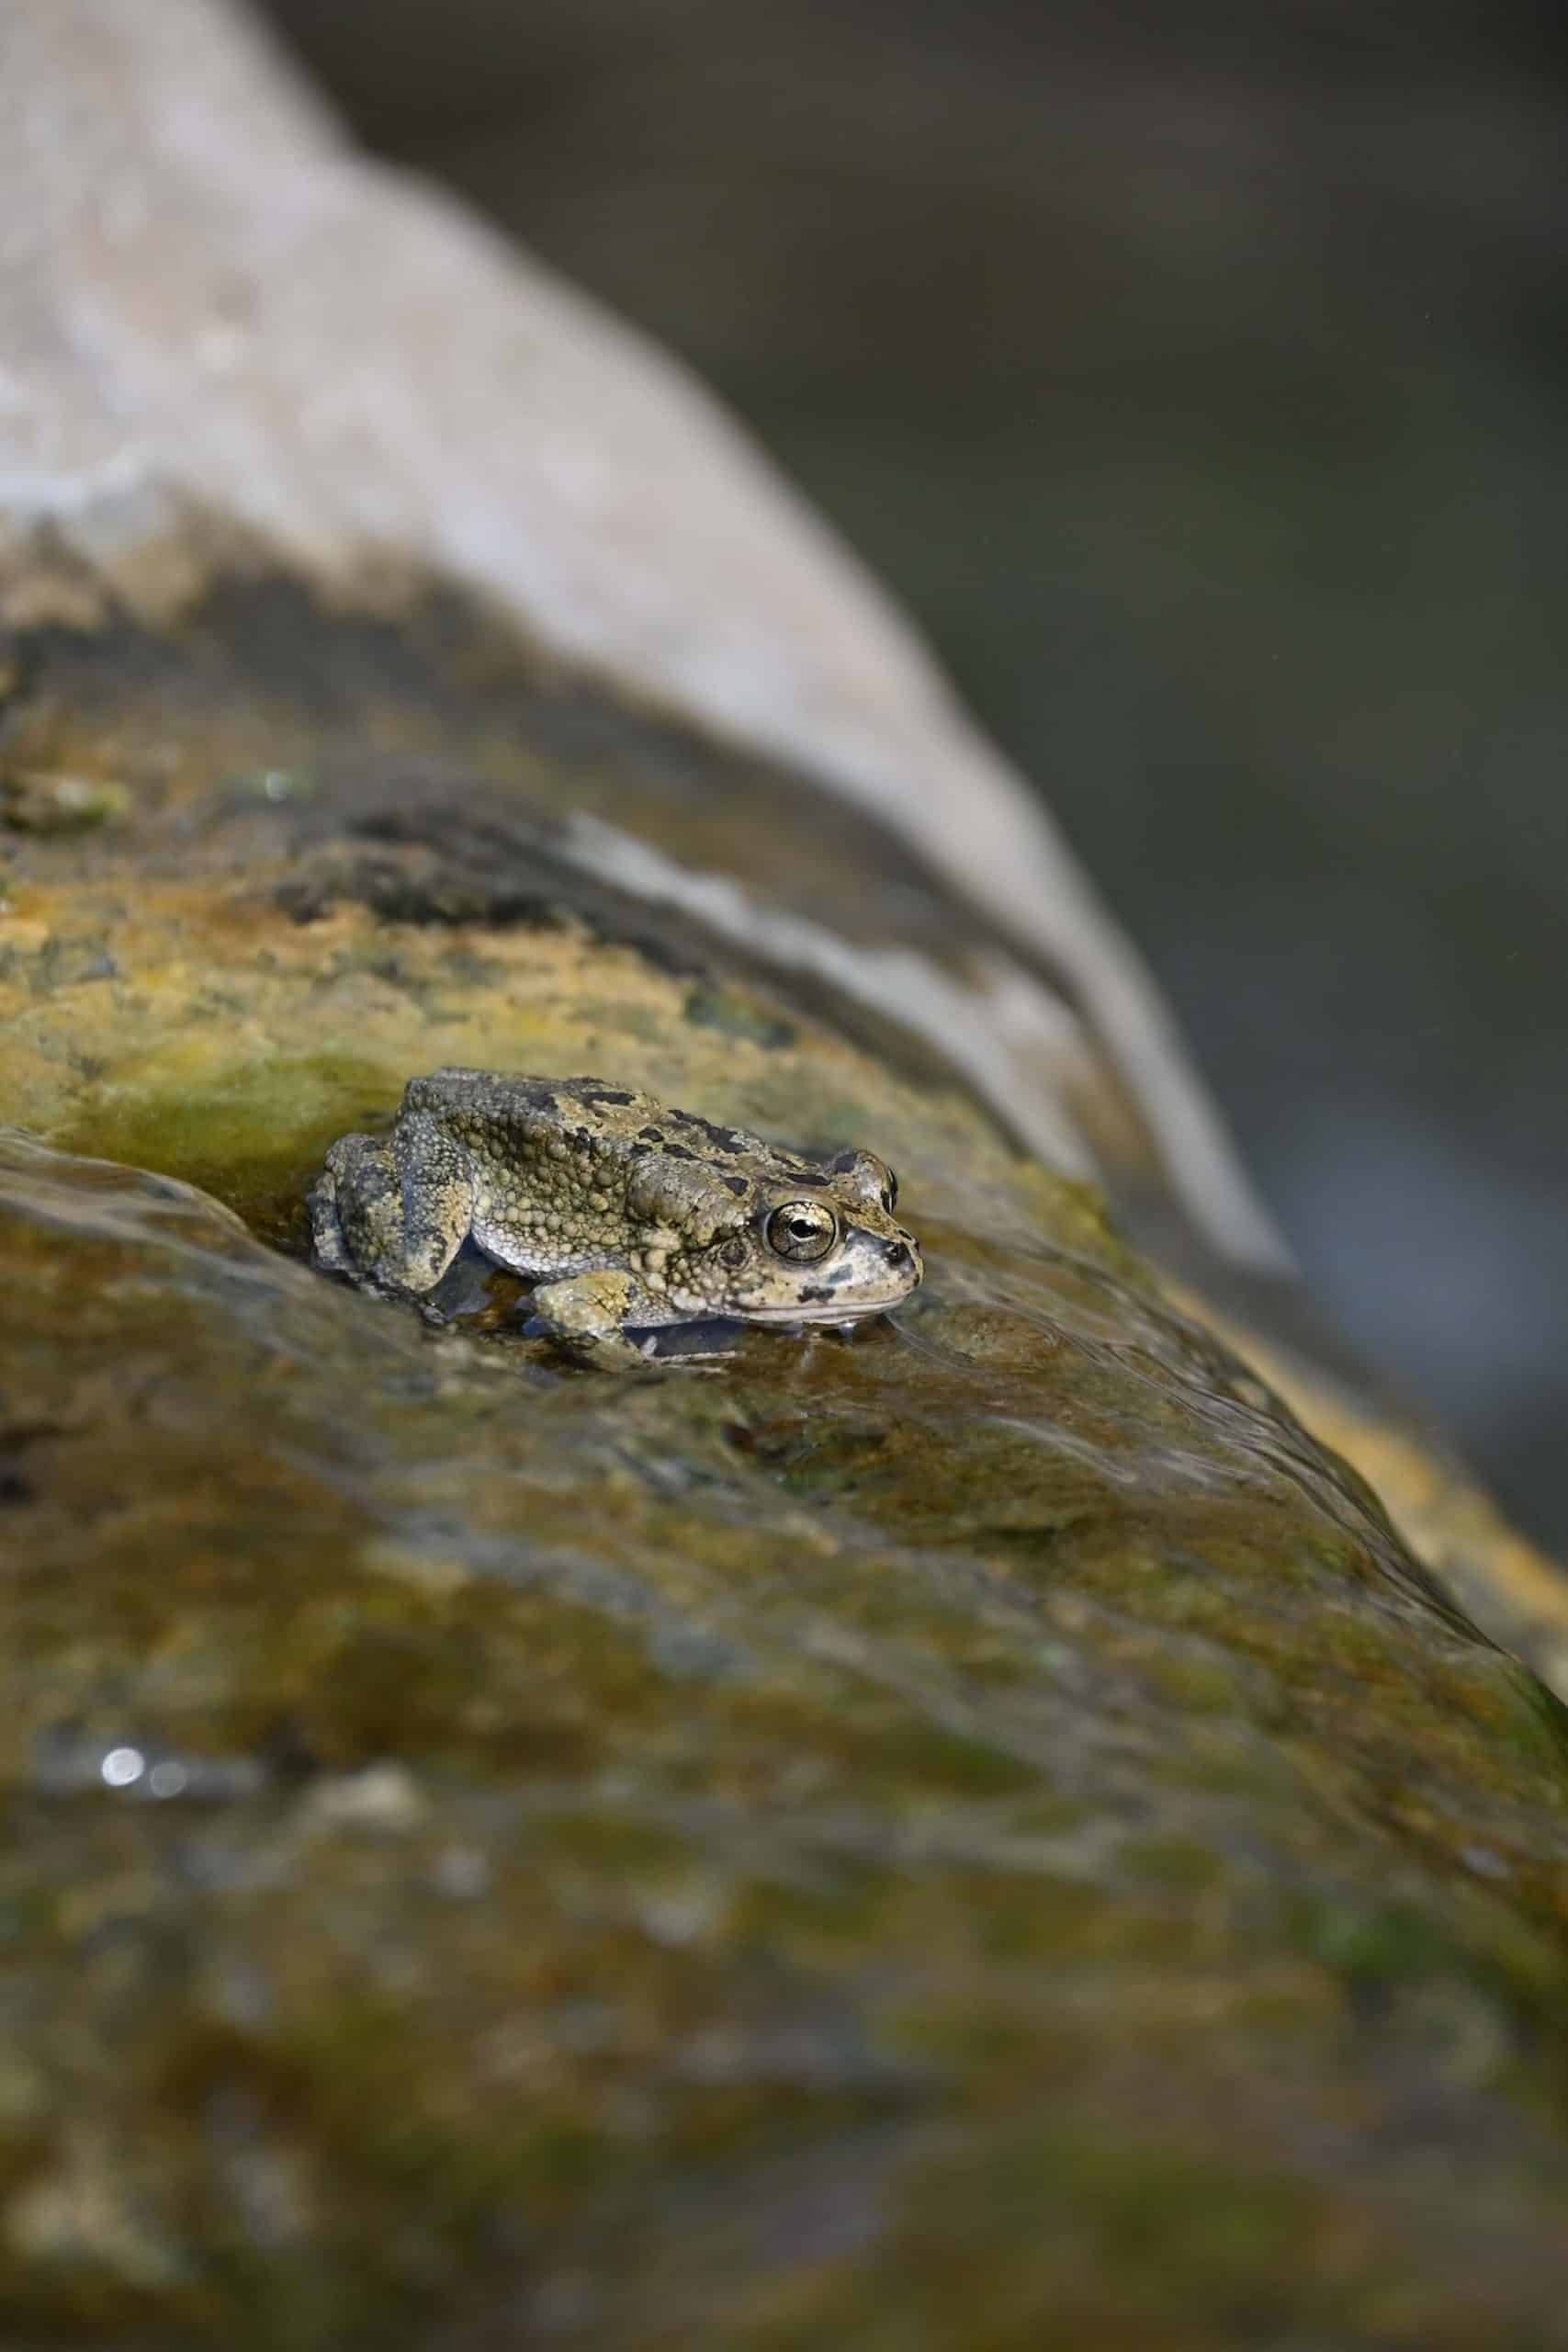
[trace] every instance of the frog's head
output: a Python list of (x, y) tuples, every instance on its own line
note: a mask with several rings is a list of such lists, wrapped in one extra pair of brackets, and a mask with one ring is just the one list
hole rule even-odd
[(895, 1307), (917, 1287), (923, 1274), (919, 1243), (893, 1216), (897, 1180), (874, 1154), (847, 1151), (821, 1170), (780, 1170), (754, 1186), (744, 1214), (702, 1252), (700, 1268), (693, 1266), (707, 1311), (759, 1322), (843, 1322)]

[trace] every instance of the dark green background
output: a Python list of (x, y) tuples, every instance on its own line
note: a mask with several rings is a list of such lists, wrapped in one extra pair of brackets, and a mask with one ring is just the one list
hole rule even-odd
[(369, 143), (450, 180), (565, 272), (691, 357), (907, 600), (992, 730), (1041, 785), (1174, 999), (1316, 1291), (1351, 1334), (1442, 1409), (1526, 1521), (1567, 1543), (1568, 1287), (1564, 800), (1568, 409), (1563, 255), (1568, 237), (1568, 17), (1527, 6), (1320, 5), (985, 8), (951, 0), (276, 0), (275, 12)]

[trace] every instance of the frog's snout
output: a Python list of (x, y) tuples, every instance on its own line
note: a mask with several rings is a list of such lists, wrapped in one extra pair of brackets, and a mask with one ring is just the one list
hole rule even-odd
[(883, 1278), (898, 1297), (907, 1296), (918, 1287), (923, 1277), (923, 1262), (919, 1245), (911, 1238), (888, 1237), (881, 1242), (881, 1258), (886, 1272)]

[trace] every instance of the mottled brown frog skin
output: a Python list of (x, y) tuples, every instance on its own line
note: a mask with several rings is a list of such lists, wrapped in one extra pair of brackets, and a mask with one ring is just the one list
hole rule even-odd
[(919, 1244), (893, 1217), (897, 1179), (873, 1153), (851, 1149), (821, 1163), (598, 1078), (548, 1079), (447, 1068), (410, 1081), (389, 1136), (348, 1135), (333, 1145), (309, 1202), (317, 1262), (372, 1288), (420, 1297), (433, 1290), (468, 1238), (504, 1267), (542, 1279), (530, 1302), (540, 1327), (584, 1359), (606, 1364), (641, 1361), (642, 1351), (624, 1335), (710, 1317), (766, 1323), (844, 1322), (895, 1307), (922, 1279)]

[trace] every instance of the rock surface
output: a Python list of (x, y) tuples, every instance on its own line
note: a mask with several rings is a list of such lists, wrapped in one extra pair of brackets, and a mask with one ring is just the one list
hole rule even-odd
[[(1364, 1487), (1127, 1257), (1089, 1189), (1021, 1153), (947, 1074), (592, 868), (565, 812), (592, 808), (603, 844), (656, 804), (674, 842), (767, 781), (709, 746), (521, 671), (482, 689), (450, 609), (419, 633), (326, 618), (278, 588), (232, 593), (172, 638), (130, 627), (17, 642), (5, 744), (12, 781), (0, 970), (7, 1133), (0, 1155), (0, 1522), (6, 1566), (0, 1753), (11, 1826), (0, 1865), (0, 2301), (12, 2338), (141, 2346), (939, 2345), (1321, 2343), (1432, 2347), (1556, 2341), (1562, 2280), (1568, 1788), (1561, 1709), (1438, 1596)], [(445, 1328), (336, 1286), (300, 1261), (299, 1194), (330, 1136), (389, 1115), (408, 1072), (443, 1059), (632, 1076), (670, 1098), (807, 1145), (867, 1144), (897, 1165), (931, 1271), (910, 1310), (851, 1338), (734, 1334), (717, 1367), (625, 1385), (571, 1370), (518, 1334), (517, 1286), (496, 1277)], [(868, 844), (840, 838), (828, 865), (849, 898), (874, 891)]]
[[(115, 306), (151, 300), (127, 190), (246, 172), (220, 138), (263, 66), (207, 11), (69, 6), (11, 12), (0, 89), (39, 167), (5, 263), (68, 335), (0, 422), (58, 433), (16, 457), (0, 592), (0, 2314), (8, 2344), (262, 2347), (732, 2346), (1524, 2347), (1561, 2342), (1568, 2156), (1568, 1750), (1562, 1703), (1469, 1622), (1562, 1671), (1562, 1589), (1426, 1455), (1290, 1364), (1266, 1383), (1127, 1251), (1083, 1170), (1091, 1129), (1138, 1159), (1134, 1102), (914, 825), (874, 823), (818, 703), (801, 764), (700, 731), (621, 643), (594, 677), (560, 666), (573, 600), (533, 630), (455, 589), (401, 509), (402, 569), (371, 584), (259, 514), (322, 419), (276, 379), (222, 469), (182, 504), (175, 338)], [(304, 1263), (300, 1195), (331, 1136), (388, 1118), (408, 1075), (444, 1061), (612, 1076), (803, 1147), (865, 1145), (895, 1164), (930, 1272), (908, 1311), (852, 1335), (721, 1334), (718, 1360), (625, 1383), (577, 1372), (521, 1335), (519, 1285), (470, 1264), (442, 1326), (337, 1286)], [(322, 124), (272, 97), (246, 131), (278, 164), (272, 265), (287, 277), (326, 198), (359, 204)], [(1351, 1453), (1376, 1460), (1441, 1581), (1281, 1399), (1289, 1383)], [(326, 434), (344, 499), (319, 518), (367, 556), (378, 467)], [(118, 441), (76, 442), (84, 385), (120, 398)], [(223, 446), (227, 344), (208, 345), (207, 458)], [(166, 250), (202, 275), (212, 220), (186, 204)], [(56, 149), (113, 148), (89, 204)], [(710, 607), (671, 589), (669, 628), (695, 645)], [(579, 552), (613, 580), (624, 542), (595, 525)], [(754, 643), (792, 647), (789, 616), (762, 600)]]

